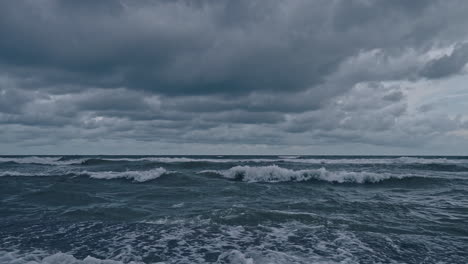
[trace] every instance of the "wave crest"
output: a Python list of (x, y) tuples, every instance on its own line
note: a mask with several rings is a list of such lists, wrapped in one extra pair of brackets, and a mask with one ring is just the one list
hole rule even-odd
[(262, 166), (258, 167), (244, 166), (236, 166), (224, 171), (206, 170), (199, 173), (215, 173), (229, 179), (238, 180), (248, 182), (288, 182), (292, 181), (297, 182), (312, 180), (318, 180), (336, 183), (374, 183), (393, 178), (397, 179), (401, 179), (405, 177), (404, 175), (400, 175), (385, 173), (359, 172), (339, 171), (329, 171), (324, 168), (307, 170), (293, 170), (280, 167), (276, 165), (269, 166)]

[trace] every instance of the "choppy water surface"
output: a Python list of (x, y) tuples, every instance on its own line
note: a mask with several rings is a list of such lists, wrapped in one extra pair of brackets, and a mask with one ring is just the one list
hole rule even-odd
[(468, 263), (468, 157), (423, 157), (263, 156), (183, 156), (173, 157), (151, 156), (0, 156), (0, 263), (269, 263)]

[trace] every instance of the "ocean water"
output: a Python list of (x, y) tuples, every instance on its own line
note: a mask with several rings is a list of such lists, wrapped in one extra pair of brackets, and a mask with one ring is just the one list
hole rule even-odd
[(468, 157), (390, 157), (332, 156), (72, 156), (0, 156), (0, 263), (94, 264), (99, 263), (379, 263), (468, 263)]

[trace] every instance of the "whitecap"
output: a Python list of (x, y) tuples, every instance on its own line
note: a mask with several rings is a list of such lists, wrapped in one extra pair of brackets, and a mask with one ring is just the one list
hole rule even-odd
[(156, 179), (166, 173), (171, 173), (161, 167), (150, 170), (144, 171), (124, 171), (122, 172), (110, 171), (90, 172), (86, 171), (82, 173), (88, 175), (92, 178), (99, 179), (115, 179), (120, 178), (131, 179), (138, 182), (144, 182)]

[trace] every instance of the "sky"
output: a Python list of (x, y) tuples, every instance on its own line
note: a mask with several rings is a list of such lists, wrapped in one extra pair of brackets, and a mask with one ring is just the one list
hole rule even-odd
[(228, 154), (391, 155), (468, 155), (468, 0), (269, 0), (23, 0), (19, 1), (0, 1), (0, 154)]

